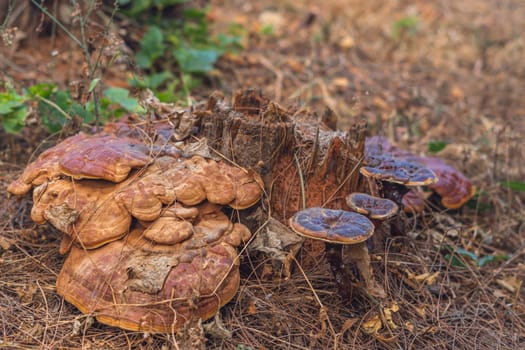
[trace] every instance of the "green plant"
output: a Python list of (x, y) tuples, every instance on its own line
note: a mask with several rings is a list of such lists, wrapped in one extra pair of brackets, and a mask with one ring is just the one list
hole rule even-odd
[(525, 192), (525, 182), (513, 181), (501, 181), (500, 184), (501, 187), (510, 189), (511, 190), (517, 192)]
[(148, 88), (154, 91), (161, 101), (172, 102), (189, 97), (190, 92), (201, 84), (203, 75), (210, 72), (216, 62), (224, 53), (240, 46), (240, 37), (236, 35), (219, 34), (215, 36), (210, 33), (206, 9), (190, 8), (182, 8), (177, 18), (164, 18), (162, 10), (167, 7), (184, 2), (169, 0), (144, 0), (131, 3), (126, 0), (120, 0), (120, 5), (132, 5), (124, 12), (130, 16), (149, 23), (149, 28), (140, 41), (140, 48), (135, 57), (136, 65), (145, 72), (143, 77), (135, 77), (130, 80), (130, 85), (142, 88)]
[[(56, 84), (46, 83), (39, 83), (28, 88), (20, 94), (11, 87), (7, 87), (5, 92), (0, 93), (0, 125), (8, 133), (17, 134), (22, 130), (30, 110), (29, 106), (35, 106), (37, 114), (46, 130), (50, 132), (58, 132), (75, 118), (80, 119), (83, 125), (92, 124), (95, 120), (95, 105), (92, 100), (82, 104), (73, 99), (68, 91), (59, 89)], [(116, 119), (127, 113), (144, 113), (145, 109), (140, 105), (137, 99), (130, 97), (128, 89), (116, 88), (108, 88), (103, 91), (103, 96), (100, 100), (100, 120), (104, 123), (112, 119)], [(93, 81), (90, 85), (91, 90), (97, 85), (97, 81)]]
[(12, 87), (8, 87), (6, 91), (0, 93), (0, 123), (2, 127), (6, 132), (16, 134), (24, 127), (26, 118), (28, 113), (28, 108), (26, 105), (26, 97), (17, 93)]
[(418, 28), (419, 20), (417, 16), (406, 16), (399, 19), (392, 24), (391, 31), (391, 36), (396, 40), (400, 39), (407, 35), (413, 36), (417, 34)]
[(436, 153), (442, 150), (447, 146), (448, 142), (444, 141), (430, 141), (428, 144), (428, 152), (432, 153)]
[(462, 268), (466, 267), (466, 260), (460, 258), (460, 256), (467, 258), (473, 262), (477, 267), (482, 267), (492, 262), (505, 261), (509, 259), (509, 256), (504, 254), (490, 255), (485, 255), (480, 257), (474, 253), (466, 250), (462, 248), (458, 248), (454, 251), (453, 247), (447, 246), (445, 247), (450, 253), (445, 254), (445, 259), (450, 262), (452, 266)]

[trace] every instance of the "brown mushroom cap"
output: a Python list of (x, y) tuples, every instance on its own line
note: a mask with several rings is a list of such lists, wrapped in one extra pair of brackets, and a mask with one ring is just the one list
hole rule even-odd
[(149, 148), (145, 145), (134, 139), (108, 134), (95, 134), (82, 139), (75, 143), (75, 147), (61, 157), (59, 162), (63, 173), (77, 179), (101, 179), (116, 182), (120, 182), (126, 179), (132, 168), (142, 167), (151, 161)]
[(207, 199), (209, 202), (223, 205), (227, 204), (237, 209), (247, 208), (258, 201), (262, 193), (262, 188), (259, 184), (260, 178), (258, 174), (221, 162), (206, 159), (200, 156), (195, 156), (186, 159), (170, 157), (159, 157), (140, 177), (136, 184), (130, 186), (118, 194), (119, 198), (133, 215), (141, 220), (153, 220), (158, 216), (163, 205), (171, 203), (175, 200), (189, 206), (197, 205)]
[(76, 242), (87, 248), (94, 248), (119, 238), (128, 232), (131, 222), (131, 217), (126, 208), (115, 200), (113, 194), (116, 185), (111, 183), (91, 180), (82, 180), (74, 182), (66, 180), (56, 180), (41, 185), (34, 190), (33, 197), (34, 204), (31, 213), (31, 217), (36, 223), (41, 224), (48, 221), (55, 227), (69, 236)]
[(171, 245), (179, 243), (189, 238), (193, 233), (193, 226), (191, 222), (178, 219), (174, 216), (167, 215), (165, 216), (161, 216), (145, 229), (144, 233), (144, 237), (160, 244), (166, 244)]
[(373, 235), (374, 231), (374, 226), (370, 220), (363, 215), (343, 210), (336, 210), (317, 207), (302, 210), (298, 212), (289, 220), (290, 226), (294, 231), (303, 236), (318, 240), (322, 240), (330, 243), (347, 244), (354, 244), (363, 242)]
[(248, 170), (231, 166), (229, 174), (230, 177), (234, 186), (235, 196), (234, 200), (227, 204), (231, 207), (239, 210), (248, 208), (256, 204), (260, 200), (264, 186), (261, 178), (254, 170), (250, 169)]
[(169, 245), (156, 245), (143, 238), (142, 229), (136, 229), (125, 238), (110, 243), (96, 250), (85, 250), (74, 245), (57, 279), (57, 292), (83, 312), (94, 314), (99, 321), (105, 324), (135, 331), (152, 332), (169, 332), (176, 331), (192, 318), (208, 319), (234, 297), (239, 285), (239, 272), (235, 249), (224, 242), (203, 249), (185, 250), (181, 244)]
[(359, 193), (358, 192), (349, 194), (346, 198), (347, 205), (353, 210), (367, 216), (372, 219), (385, 220), (393, 216), (398, 213), (398, 205), (390, 199), (377, 197), (364, 193)]
[(32, 186), (37, 186), (57, 178), (61, 175), (67, 175), (77, 179), (102, 179), (114, 182), (120, 182), (127, 177), (132, 168), (142, 167), (151, 161), (149, 154), (149, 149), (138, 141), (130, 138), (119, 137), (109, 134), (86, 135), (81, 133), (65, 140), (53, 147), (43, 152), (35, 161), (28, 165), (20, 177), (8, 186), (8, 191), (16, 195), (22, 195), (28, 192)]
[(58, 161), (67, 153), (76, 148), (76, 144), (90, 137), (89, 135), (83, 134), (79, 134), (66, 139), (57, 145), (42, 152), (36, 160), (28, 165), (18, 179), (12, 182), (7, 188), (8, 192), (17, 195), (22, 195), (28, 192), (32, 186), (37, 186), (56, 178), (61, 174), (61, 168)]

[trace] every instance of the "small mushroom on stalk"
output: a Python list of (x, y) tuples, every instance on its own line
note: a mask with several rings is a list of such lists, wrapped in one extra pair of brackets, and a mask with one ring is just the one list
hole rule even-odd
[[(368, 247), (377, 247), (378, 243), (380, 247), (383, 242), (383, 237), (382, 232), (380, 229), (383, 222), (397, 214), (399, 211), (398, 205), (390, 199), (377, 197), (364, 193), (355, 192), (346, 197), (346, 202), (349, 208), (356, 212), (368, 217), (374, 225), (375, 229), (375, 233), (373, 237), (368, 240)], [(375, 290), (379, 291), (379, 287), (374, 287)], [(376, 293), (384, 295), (384, 291), (383, 293)]]
[(397, 204), (390, 199), (377, 197), (364, 193), (355, 192), (350, 194), (346, 198), (347, 205), (353, 210), (361, 214), (368, 216), (375, 225), (376, 229), (381, 225), (382, 221), (388, 219), (397, 214), (399, 208)]
[(300, 235), (309, 238), (326, 242), (326, 255), (337, 283), (341, 297), (346, 300), (350, 297), (351, 287), (350, 277), (346, 270), (346, 266), (342, 258), (342, 251), (343, 245), (347, 246), (350, 255), (355, 262), (359, 272), (365, 280), (366, 286), (371, 286), (372, 272), (370, 265), (370, 259), (365, 241), (374, 234), (374, 226), (370, 220), (364, 216), (360, 214), (342, 210), (329, 209), (317, 207), (312, 207), (297, 212), (289, 221), (291, 228)]

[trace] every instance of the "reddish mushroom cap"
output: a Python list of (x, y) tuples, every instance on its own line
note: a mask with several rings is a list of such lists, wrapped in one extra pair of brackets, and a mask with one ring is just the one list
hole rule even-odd
[(329, 209), (317, 207), (313, 207), (299, 211), (289, 221), (291, 228), (300, 235), (317, 240), (322, 240), (330, 243), (347, 244), (356, 244), (364, 241), (374, 234), (374, 226), (370, 220), (364, 216), (360, 214), (342, 210)]
[(76, 143), (74, 149), (66, 153), (61, 157), (59, 162), (63, 173), (77, 179), (87, 178), (108, 180), (114, 182), (121, 182), (127, 177), (132, 168), (142, 167), (151, 161), (149, 148), (145, 145), (137, 140), (110, 134), (96, 134), (85, 138)]
[(352, 210), (365, 215), (373, 219), (385, 220), (398, 213), (398, 205), (390, 199), (377, 197), (364, 193), (355, 192), (346, 197), (346, 203)]
[[(476, 194), (476, 189), (464, 175), (455, 168), (439, 158), (432, 157), (418, 156), (392, 145), (386, 138), (377, 136), (366, 139), (366, 148), (367, 160), (373, 162), (384, 158), (398, 161), (403, 161), (418, 165), (432, 171), (436, 176), (438, 180), (434, 183), (421, 184), (426, 185), (437, 193), (441, 198), (441, 202), (444, 207), (452, 209), (457, 209), (463, 205)], [(417, 212), (424, 206), (424, 202), (413, 193), (407, 193), (407, 198), (402, 200)]]
[(31, 213), (31, 218), (40, 225), (47, 221), (64, 233), (70, 236), (72, 240), (86, 248), (94, 248), (121, 237), (128, 232), (131, 222), (131, 216), (123, 205), (116, 201), (113, 194), (115, 187), (120, 185), (107, 182), (90, 180), (82, 180), (73, 182), (60, 179), (41, 185), (34, 190), (33, 195), (34, 204)]
[(423, 212), (425, 208), (425, 201), (423, 197), (416, 191), (412, 189), (408, 192), (402, 197), (403, 211), (410, 214), (417, 214)]
[(57, 178), (61, 175), (67, 175), (77, 179), (101, 179), (116, 182), (121, 182), (127, 177), (132, 168), (142, 167), (151, 161), (148, 147), (134, 139), (107, 134), (86, 135), (81, 133), (65, 140), (53, 147), (43, 152), (35, 161), (28, 165), (20, 177), (8, 186), (8, 191), (16, 195), (22, 195), (28, 192), (32, 186), (37, 186)]
[(37, 186), (57, 177), (61, 174), (61, 169), (59, 163), (60, 158), (75, 148), (77, 143), (81, 142), (90, 136), (85, 134), (79, 134), (66, 139), (57, 145), (48, 149), (40, 154), (38, 158), (27, 166), (24, 171), (17, 180), (13, 181), (7, 188), (8, 192), (17, 195), (22, 195), (28, 192), (32, 186)]
[(234, 247), (223, 242), (201, 249), (184, 249), (183, 244), (163, 245), (151, 243), (143, 237), (142, 229), (133, 230), (125, 239), (115, 241), (95, 250), (87, 250), (73, 246), (70, 254), (66, 260), (57, 280), (57, 292), (84, 313), (94, 314), (101, 323), (134, 331), (153, 332), (172, 332), (180, 328), (188, 321), (194, 318), (208, 319), (217, 313), (219, 309), (233, 298), (239, 286), (239, 274), (237, 254)]
[(433, 190), (441, 197), (441, 202), (444, 207), (451, 209), (457, 209), (462, 206), (475, 195), (476, 189), (464, 175), (452, 166), (447, 164), (443, 160), (433, 157), (418, 157), (416, 160), (423, 164), (433, 171), (439, 178), (438, 182), (429, 186)]

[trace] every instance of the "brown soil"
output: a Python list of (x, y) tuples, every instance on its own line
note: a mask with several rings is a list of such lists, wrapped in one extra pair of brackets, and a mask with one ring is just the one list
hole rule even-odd
[[(525, 194), (500, 185), (506, 181), (525, 181), (525, 149), (521, 143), (525, 133), (525, 38), (525, 4), (520, 0), (458, 1), (386, 1), (329, 0), (322, 4), (312, 1), (280, 2), (213, 1), (210, 15), (216, 31), (225, 31), (233, 22), (243, 27), (245, 50), (223, 57), (207, 83), (192, 96), (199, 101), (218, 88), (228, 95), (238, 88), (256, 87), (283, 106), (299, 105), (321, 113), (327, 106), (334, 111), (339, 129), (365, 118), (371, 135), (386, 135), (397, 144), (416, 153), (426, 152), (430, 141), (446, 141), (449, 145), (437, 154), (464, 172), (478, 188), (478, 196), (461, 210), (453, 212), (435, 208), (418, 218), (407, 217), (409, 231), (390, 239), (383, 250), (372, 257), (377, 282), (389, 295), (384, 301), (366, 295), (357, 281), (351, 303), (342, 303), (322, 253), (315, 249), (300, 251), (290, 279), (278, 278), (269, 260), (242, 255), (241, 287), (235, 299), (221, 310), (220, 316), (231, 337), (212, 331), (205, 341), (210, 349), (518, 349), (525, 347), (525, 214)], [(160, 349), (179, 348), (173, 335), (145, 335), (100, 325), (61, 299), (56, 292), (55, 281), (64, 259), (58, 252), (60, 236), (51, 226), (36, 226), (30, 221), (31, 197), (14, 198), (0, 191), (0, 265), (0, 348), (16, 349), (107, 348)], [(0, 46), (0, 79), (21, 87), (43, 81), (55, 81), (64, 87), (77, 86), (86, 79), (83, 53), (65, 36), (29, 35), (40, 23), (21, 25), (20, 35), (11, 48)], [(61, 137), (46, 139), (35, 122), (17, 137), (2, 135), (0, 142), (0, 181), (2, 189), (20, 173), (32, 155)], [(106, 86), (124, 86), (132, 69), (127, 62), (105, 64), (104, 78)], [(461, 248), (478, 256), (507, 255), (506, 260), (492, 262), (480, 267), (463, 254), (452, 261), (446, 257)], [(396, 28), (408, 18), (417, 18), (417, 24), (402, 30)], [(137, 29), (128, 32), (136, 42)]]

